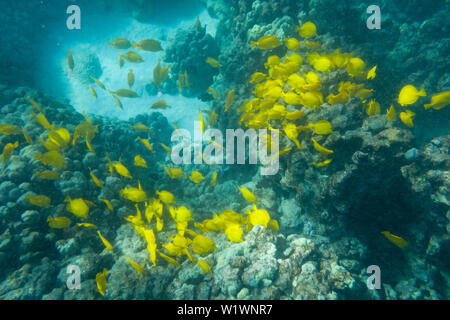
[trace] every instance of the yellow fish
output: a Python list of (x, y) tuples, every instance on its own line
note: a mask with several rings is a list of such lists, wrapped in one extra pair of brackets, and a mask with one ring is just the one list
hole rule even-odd
[(130, 128), (136, 131), (141, 132), (150, 132), (151, 130), (145, 125), (141, 123), (136, 123), (132, 125), (130, 125)]
[(153, 81), (157, 88), (159, 89), (161, 85), (166, 79), (168, 77), (169, 71), (172, 65), (170, 64), (169, 66), (165, 67), (161, 67), (161, 59), (158, 59), (158, 62), (153, 71)]
[(16, 143), (7, 143), (4, 147), (1, 156), (2, 165), (5, 166), (6, 163), (8, 162), (14, 151), (19, 145), (18, 141), (14, 142)]
[(65, 160), (62, 156), (58, 151), (53, 150), (43, 154), (36, 154), (36, 159), (40, 159), (43, 164), (50, 165), (56, 168), (65, 168), (66, 164)]
[(410, 105), (415, 103), (421, 96), (426, 96), (426, 92), (425, 89), (417, 90), (417, 88), (412, 85), (405, 85), (401, 90), (398, 97), (398, 103), (402, 106)]
[(374, 66), (373, 68), (368, 71), (367, 76), (367, 80), (372, 79), (374, 79), (376, 75), (376, 72), (377, 66)]
[(113, 97), (115, 101), (117, 106), (121, 109), (123, 110), (123, 106), (119, 99), (114, 95), (111, 96)]
[(220, 96), (217, 92), (217, 91), (212, 88), (208, 88), (207, 91), (209, 93), (213, 94), (216, 99), (219, 99), (220, 97)]
[(125, 257), (134, 269), (136, 270), (137, 274), (137, 275), (145, 273), (144, 272), (144, 268), (145, 262), (141, 265), (140, 265), (134, 261), (129, 258), (129, 257), (125, 255)]
[(303, 149), (302, 148), (300, 143), (298, 139), (298, 129), (296, 125), (292, 123), (284, 122), (283, 125), (283, 130), (287, 137), (294, 142), (299, 150)]
[(149, 151), (154, 152), (153, 149), (152, 145), (150, 143), (147, 139), (144, 139), (139, 137), (137, 138)]
[(109, 40), (108, 45), (112, 46), (117, 49), (127, 49), (131, 47), (131, 45), (130, 41), (124, 38), (117, 38), (112, 41), (110, 41)]
[(108, 209), (109, 210), (113, 212), (114, 210), (113, 206), (112, 205), (109, 200), (105, 199), (98, 198), (100, 199), (99, 200), (105, 203)]
[(131, 63), (143, 63), (144, 61), (140, 55), (136, 52), (132, 51), (130, 51), (123, 55), (120, 53), (119, 52), (120, 57)]
[(145, 192), (146, 191), (143, 191), (141, 186), (139, 182), (138, 187), (138, 188), (131, 187), (133, 188), (125, 188), (120, 191), (120, 194), (125, 198), (131, 201), (136, 202), (142, 202), (147, 200), (148, 198)]
[(36, 177), (39, 179), (46, 180), (55, 180), (59, 179), (60, 175), (58, 172), (50, 170), (44, 170), (40, 172), (36, 172), (33, 174), (33, 178)]
[(8, 136), (13, 134), (17, 134), (21, 132), (21, 129), (18, 127), (14, 125), (4, 124), (0, 124), (0, 134), (6, 135)]
[(91, 229), (95, 229), (99, 228), (95, 225), (91, 223), (77, 223), (77, 226), (82, 227), (88, 228)]
[(252, 48), (257, 47), (262, 50), (268, 50), (273, 49), (283, 44), (278, 37), (277, 37), (273, 35), (268, 35), (260, 38), (256, 41), (251, 41), (250, 45), (251, 47)]
[[(46, 118), (44, 114), (40, 113), (34, 117), (34, 120), (40, 124), (45, 130), (51, 130), (53, 127), (53, 125), (50, 125), (50, 124)], [(34, 114), (33, 112), (32, 114)]]
[(94, 89), (90, 83), (89, 86), (89, 88), (91, 95), (95, 98), (93, 99), (97, 99), (97, 95)]
[(156, 247), (157, 247), (156, 243), (156, 239), (154, 233), (152, 229), (148, 230), (146, 229), (144, 232), (145, 238), (147, 242), (147, 249), (150, 255), (150, 259), (152, 262), (155, 267), (156, 265)]
[(137, 155), (134, 158), (134, 165), (137, 166), (147, 168), (147, 165), (145, 159), (144, 160), (141, 156)]
[(236, 223), (230, 223), (226, 228), (224, 232), (225, 234), (231, 242), (243, 242), (242, 235), (243, 235), (243, 231), (241, 225)]
[(238, 188), (240, 191), (245, 200), (249, 201), (251, 203), (257, 203), (259, 202), (256, 197), (248, 188), (242, 187), (238, 187)]
[(313, 165), (317, 167), (323, 167), (329, 165), (332, 161), (334, 159), (327, 159), (323, 161), (318, 163), (315, 161), (312, 162)]
[(70, 49), (68, 49), (68, 55), (67, 57), (68, 67), (70, 71), (73, 71), (74, 67), (74, 62), (72, 54)]
[(88, 138), (87, 136), (85, 139), (86, 145), (88, 149), (91, 153), (96, 154), (96, 153), (91, 144), (89, 139)]
[(184, 78), (184, 74), (179, 74), (178, 77), (178, 87), (180, 91), (181, 93), (183, 89), (183, 83), (185, 79)]
[(285, 36), (284, 41), (287, 48), (294, 51), (298, 51), (300, 47), (300, 42), (295, 38), (286, 38)]
[(217, 172), (213, 172), (211, 182), (210, 181), (211, 186), (215, 187), (217, 182)]
[(197, 263), (203, 270), (206, 273), (212, 274), (211, 268), (208, 263), (204, 260), (198, 260)]
[(136, 48), (137, 47), (142, 50), (146, 51), (155, 52), (162, 51), (163, 49), (159, 41), (152, 39), (144, 39), (146, 40), (142, 40), (138, 43), (137, 43), (133, 41), (132, 44), (132, 48)]
[(104, 296), (106, 291), (107, 283), (106, 276), (107, 278), (108, 273), (107, 269), (103, 269), (103, 272), (99, 273), (96, 274), (96, 279), (97, 289), (99, 293), (103, 296)]
[(157, 190), (155, 193), (159, 196), (159, 198), (164, 204), (169, 205), (173, 203), (175, 203), (175, 199), (172, 193), (169, 192), (164, 190), (160, 191)]
[(404, 248), (408, 246), (409, 244), (407, 241), (400, 237), (392, 234), (388, 231), (384, 231), (382, 232), (381, 232), (388, 240), (400, 248)]
[(98, 85), (98, 86), (104, 90), (106, 90), (106, 88), (102, 82), (92, 76), (89, 77)]
[(105, 247), (105, 250), (109, 250), (109, 251), (113, 252), (113, 247), (109, 241), (105, 238), (102, 235), (100, 231), (101, 230), (97, 230), (97, 232), (101, 240)]
[(226, 98), (225, 108), (225, 112), (227, 112), (228, 108), (233, 104), (235, 98), (234, 89), (233, 89), (229, 91)]
[(206, 62), (207, 63), (212, 67), (215, 68), (220, 68), (222, 66), (219, 62), (219, 61), (211, 57), (207, 57)]
[(133, 69), (130, 69), (127, 77), (128, 84), (129, 88), (132, 88), (135, 82), (135, 76), (132, 70)]
[(176, 260), (171, 257), (168, 256), (158, 250), (157, 249), (157, 253), (165, 260), (169, 263), (177, 266), (181, 266)]
[(300, 26), (296, 27), (296, 31), (297, 31), (300, 37), (304, 38), (308, 38), (312, 37), (317, 36), (317, 29), (315, 24), (309, 21), (307, 22), (306, 22)]
[(50, 228), (57, 229), (62, 229), (70, 227), (71, 221), (69, 218), (65, 217), (60, 217), (52, 218), (50, 215), (47, 219), (47, 222)]
[(28, 200), (30, 204), (41, 207), (49, 207), (50, 205), (51, 200), (49, 197), (42, 195), (36, 195), (34, 196), (26, 195), (26, 199)]
[(191, 176), (189, 178), (192, 182), (197, 183), (199, 183), (205, 179), (203, 175), (200, 172), (196, 171), (192, 171)]
[(149, 107), (152, 109), (160, 109), (164, 110), (165, 109), (172, 108), (171, 106), (167, 104), (165, 100), (158, 100)]
[(114, 163), (113, 164), (114, 168), (118, 174), (124, 177), (129, 178), (131, 179), (132, 177), (129, 171), (119, 160), (118, 162)]
[(89, 207), (90, 206), (94, 205), (92, 203), (81, 198), (73, 199), (73, 201), (70, 197), (66, 197), (65, 202), (68, 202), (67, 207), (66, 205), (66, 210), (70, 212), (76, 216), (85, 219), (88, 219)]
[(413, 122), (413, 118), (415, 115), (415, 113), (410, 110), (406, 110), (405, 112), (401, 112), (399, 115), (401, 121), (407, 126), (411, 128), (415, 127), (414, 126)]
[(98, 187), (103, 188), (104, 188), (104, 187), (101, 181), (92, 173), (91, 168), (88, 168), (90, 173), (90, 175), (93, 181)]
[(429, 104), (424, 104), (424, 108), (427, 109), (432, 108), (436, 110), (439, 110), (450, 104), (450, 91), (444, 91), (446, 92), (441, 92), (436, 94), (432, 96), (431, 101)]
[(131, 90), (127, 89), (119, 89), (115, 91), (110, 91), (109, 89), (109, 93), (114, 96), (115, 95), (116, 95), (120, 97), (129, 98), (139, 98), (140, 96), (135, 92)]
[(190, 86), (190, 82), (188, 81), (188, 77), (187, 72), (185, 69), (184, 76), (185, 84), (188, 89)]
[(183, 178), (185, 177), (185, 173), (181, 169), (177, 168), (169, 168), (166, 166), (160, 163), (157, 163), (161, 166), (162, 166), (170, 178), (173, 179)]
[(329, 134), (333, 132), (331, 123), (329, 121), (325, 120), (320, 120), (316, 122), (315, 123), (309, 122), (308, 127), (312, 128), (315, 134), (324, 135), (325, 135)]
[(373, 99), (368, 102), (368, 103), (366, 111), (367, 115), (371, 116), (372, 115), (376, 115), (380, 114), (380, 104), (374, 100)]
[(42, 108), (34, 99), (30, 98), (26, 97), (28, 98), (25, 98), (26, 100), (30, 102), (30, 103), (38, 112), (43, 113)]
[(386, 109), (386, 116), (388, 121), (391, 122), (395, 121), (397, 114), (395, 109), (392, 103), (390, 107), (387, 111)]
[(162, 143), (159, 144), (166, 150), (168, 154), (171, 154), (172, 150), (171, 148), (166, 145)]
[(199, 109), (199, 119), (201, 131), (204, 135), (205, 129), (205, 125), (203, 119), (203, 115), (200, 111)]
[(330, 154), (334, 153), (334, 151), (326, 148), (322, 146), (312, 137), (311, 140), (312, 140), (314, 144), (314, 148), (319, 152), (326, 154)]

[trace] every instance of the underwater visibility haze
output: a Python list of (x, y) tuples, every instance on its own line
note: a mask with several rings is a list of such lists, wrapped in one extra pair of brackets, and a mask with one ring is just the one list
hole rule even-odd
[(445, 300), (450, 298), (449, 123), (450, 0), (423, 1), (289, 0), (181, 0), (1, 1), (0, 66), (0, 300), (33, 299), (58, 300), (112, 299), (175, 300), (273, 300), (360, 299), (389, 300), (418, 299)]

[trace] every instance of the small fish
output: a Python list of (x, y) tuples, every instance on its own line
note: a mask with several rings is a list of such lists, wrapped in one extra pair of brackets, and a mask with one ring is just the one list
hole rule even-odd
[(407, 241), (400, 237), (392, 234), (388, 231), (384, 231), (380, 233), (382, 234), (391, 242), (400, 248), (402, 248), (402, 249), (408, 246), (409, 244)]
[(132, 179), (132, 177), (129, 171), (119, 160), (118, 162), (114, 163), (113, 164), (115, 171), (120, 175), (124, 177)]
[(132, 88), (133, 84), (134, 86), (135, 80), (135, 76), (132, 69), (129, 70), (127, 81), (128, 79), (128, 84), (129, 88)]
[(51, 199), (49, 197), (42, 195), (37, 195), (33, 196), (29, 195), (26, 195), (26, 199), (28, 200), (30, 204), (41, 207), (45, 207), (43, 208), (50, 206)]
[(96, 274), (96, 279), (97, 289), (99, 293), (103, 296), (105, 295), (106, 290), (107, 286), (107, 282), (106, 278), (108, 274), (108, 270), (107, 269), (103, 269), (103, 272), (99, 273)]
[(395, 121), (397, 114), (397, 113), (392, 103), (390, 107), (387, 111), (386, 109), (386, 116), (388, 121), (391, 122)]
[(216, 99), (220, 99), (220, 96), (217, 92), (217, 91), (212, 88), (208, 88), (207, 91), (209, 93), (213, 94)]
[(169, 192), (164, 190), (160, 191), (156, 190), (155, 192), (159, 197), (159, 198), (164, 204), (169, 205), (173, 203), (175, 203), (175, 199), (172, 193)]
[(149, 141), (146, 139), (138, 137), (137, 139), (146, 147), (149, 151), (154, 152), (153, 148)]
[(131, 63), (143, 63), (144, 61), (140, 55), (136, 52), (132, 51), (130, 51), (123, 55), (119, 53), (121, 58), (122, 58)]
[(184, 79), (186, 87), (189, 88), (191, 86), (189, 80), (188, 82), (188, 77), (187, 72), (185, 69), (184, 75)]
[(47, 119), (44, 114), (40, 113), (41, 114), (35, 115), (34, 120), (40, 124), (45, 130), (51, 130), (53, 127), (53, 125), (50, 125), (49, 121)]
[(97, 99), (97, 95), (94, 89), (90, 83), (89, 86), (89, 88), (91, 95), (95, 98), (93, 99)]
[(21, 131), (22, 130), (18, 127), (14, 125), (6, 124), (0, 124), (0, 134), (7, 135), (7, 136), (20, 133)]
[[(162, 67), (161, 64), (161, 59), (158, 59), (158, 62), (153, 71), (153, 81), (157, 88), (159, 89), (161, 85), (166, 79), (168, 77), (169, 71), (172, 65), (170, 63), (170, 65), (166, 67)], [(187, 80), (187, 76), (186, 79), (185, 77), (186, 85), (188, 84)]]
[(200, 172), (196, 171), (192, 171), (191, 176), (189, 178), (192, 182), (197, 183), (199, 183), (205, 179), (203, 175)]
[(212, 187), (215, 187), (217, 182), (217, 172), (213, 172), (212, 178), (210, 183)]
[(185, 79), (184, 76), (184, 74), (179, 74), (178, 77), (178, 87), (180, 91), (181, 93), (183, 89), (183, 83)]
[(168, 154), (171, 154), (172, 153), (172, 149), (163, 143), (160, 143), (161, 146), (166, 150)]
[(260, 72), (256, 72), (252, 74), (251, 79), (249, 82), (250, 83), (258, 83), (266, 79), (266, 74)]
[(127, 89), (119, 89), (114, 92), (113, 91), (109, 91), (110, 94), (120, 96), (118, 97), (131, 98), (139, 98), (140, 96), (135, 92), (131, 90)]
[(333, 159), (327, 159), (323, 161), (318, 163), (315, 161), (312, 162), (313, 165), (317, 167), (322, 167), (326, 166), (331, 163)]
[(222, 66), (219, 62), (219, 61), (211, 57), (207, 57), (205, 61), (212, 67), (215, 68), (220, 68)]
[(316, 150), (321, 153), (326, 154), (330, 154), (334, 153), (334, 151), (326, 148), (322, 146), (312, 137), (311, 139), (313, 142), (315, 150)]
[(101, 240), (105, 247), (105, 250), (109, 250), (109, 251), (113, 252), (113, 247), (109, 241), (105, 238), (102, 235), (100, 231), (101, 230), (97, 230), (97, 232)]
[(367, 76), (367, 80), (372, 79), (374, 79), (376, 75), (376, 72), (377, 66), (374, 66), (373, 68), (368, 71)]
[(205, 260), (198, 260), (197, 263), (203, 270), (206, 273), (208, 273), (212, 275), (211, 267), (209, 265)]
[(141, 132), (150, 132), (151, 130), (145, 125), (141, 123), (136, 123), (132, 125), (130, 125), (130, 128), (136, 131)]
[(54, 218), (50, 216), (47, 218), (47, 222), (50, 228), (57, 229), (64, 229), (69, 227), (71, 223), (71, 221), (69, 218), (65, 217), (58, 217)]
[(411, 128), (413, 128), (414, 127), (413, 118), (416, 114), (410, 110), (406, 110), (405, 112), (400, 112), (399, 116), (401, 121), (407, 126)]
[(137, 166), (147, 168), (147, 164), (145, 160), (141, 156), (137, 155), (134, 158), (134, 165)]
[(119, 57), (119, 61), (118, 63), (120, 68), (122, 68), (125, 62), (125, 60), (123, 56), (121, 54)]
[(88, 149), (91, 153), (96, 154), (96, 153), (91, 144), (90, 139), (88, 139), (87, 135), (85, 139), (86, 145)]
[(64, 201), (69, 203), (66, 206), (66, 210), (71, 213), (78, 217), (83, 219), (87, 219), (90, 207), (94, 205), (94, 204), (89, 201), (85, 200), (81, 198), (73, 199), (73, 201), (70, 197), (66, 197)]
[(92, 173), (91, 168), (89, 168), (90, 175), (94, 183), (100, 188), (104, 188), (104, 187), (101, 181)]
[(105, 199), (98, 198), (100, 199), (97, 199), (105, 203), (108, 209), (109, 210), (113, 212), (114, 210), (114, 209), (112, 205), (109, 200)]
[(123, 106), (119, 99), (114, 95), (111, 96), (113, 97), (115, 101), (117, 106), (121, 109), (123, 110)]
[(245, 200), (249, 201), (251, 203), (258, 203), (258, 201), (256, 197), (248, 188), (242, 187), (238, 187), (238, 188), (240, 191)]
[(106, 90), (106, 88), (102, 82), (101, 82), (97, 79), (92, 76), (89, 77), (98, 85), (98, 86), (104, 90)]
[(300, 42), (295, 38), (286, 38), (285, 36), (284, 41), (287, 48), (294, 51), (298, 51), (300, 48)]
[(376, 115), (380, 114), (380, 104), (374, 100), (372, 98), (368, 103), (366, 111), (367, 115), (372, 116), (372, 115)]
[(29, 134), (23, 129), (22, 128), (22, 133), (25, 139), (28, 144), (33, 145), (33, 141)]
[(421, 96), (424, 97), (426, 96), (426, 92), (425, 89), (417, 90), (417, 88), (412, 85), (405, 85), (401, 90), (398, 97), (398, 102), (402, 107), (409, 105), (414, 104)]
[(235, 98), (234, 89), (233, 89), (229, 91), (226, 98), (225, 109), (224, 111), (227, 112), (228, 108), (233, 104)]
[(252, 48), (257, 47), (262, 50), (268, 50), (273, 49), (283, 44), (278, 37), (277, 37), (273, 35), (268, 35), (260, 38), (256, 41), (251, 41), (250, 45), (251, 47)]
[(19, 145), (18, 141), (14, 142), (16, 143), (8, 143), (4, 146), (3, 151), (0, 157), (1, 157), (1, 161), (3, 166), (5, 166), (7, 162), (8, 162), (14, 151)]
[(137, 47), (142, 50), (146, 51), (155, 52), (162, 51), (163, 49), (159, 41), (151, 39), (144, 39), (146, 40), (142, 40), (138, 43), (134, 42), (133, 40), (132, 44), (132, 48), (136, 48)]
[(70, 49), (68, 49), (68, 55), (67, 57), (68, 67), (70, 71), (73, 71), (74, 67), (74, 62), (72, 54)]
[(315, 134), (324, 135), (325, 135), (329, 134), (333, 132), (331, 123), (329, 121), (325, 120), (320, 120), (314, 123), (310, 122), (309, 121), (308, 126), (310, 129), (311, 127)]
[(158, 250), (157, 249), (157, 253), (165, 260), (169, 263), (177, 266), (181, 266), (175, 259), (166, 255)]
[(317, 36), (317, 31), (316, 26), (314, 23), (307, 21), (309, 22), (305, 22), (302, 26), (296, 27), (296, 31), (297, 31), (300, 37), (304, 38), (308, 38), (312, 37)]
[(201, 29), (201, 25), (200, 20), (198, 15), (197, 17), (194, 25), (196, 29), (196, 30), (200, 30)]
[(48, 153), (40, 154), (41, 153), (36, 154), (36, 159), (41, 160), (42, 163), (46, 165), (50, 165), (56, 168), (66, 168), (66, 164), (65, 160), (62, 156), (58, 151), (53, 150), (51, 151), (46, 152)]
[(60, 175), (58, 172), (50, 170), (45, 170), (40, 172), (36, 172), (33, 174), (33, 178), (36, 177), (39, 179), (44, 180), (55, 180), (59, 179)]
[(165, 100), (159, 100), (157, 101), (150, 106), (151, 109), (163, 109), (163, 110), (168, 108), (172, 108), (171, 106), (167, 104)]
[(129, 257), (125, 255), (125, 257), (134, 269), (136, 270), (137, 274), (137, 275), (142, 274), (144, 273), (144, 269), (145, 261), (144, 262), (142, 265), (140, 265), (134, 261), (129, 258)]
[(429, 109), (430, 107), (436, 110), (439, 110), (450, 104), (450, 91), (445, 91), (436, 94), (432, 96), (431, 101), (429, 104), (424, 104), (424, 109)]
[(117, 38), (112, 41), (110, 41), (109, 40), (108, 45), (112, 46), (117, 49), (127, 49), (131, 47), (131, 45), (130, 41), (124, 38)]
[(201, 132), (204, 134), (205, 132), (205, 125), (203, 119), (203, 115), (200, 111), (199, 109), (199, 119)]
[(27, 99), (30, 103), (38, 112), (43, 113), (42, 108), (35, 100), (30, 98), (26, 98), (26, 101)]
[(91, 229), (97, 229), (99, 228), (95, 225), (91, 223), (77, 223), (76, 225), (80, 227), (83, 227)]
[(230, 224), (226, 226), (226, 228), (224, 232), (227, 236), (230, 242), (243, 242), (242, 235), (243, 235), (243, 231), (241, 225), (236, 223), (230, 223)]
[(157, 163), (161, 166), (162, 166), (170, 178), (173, 179), (183, 178), (186, 176), (182, 169), (176, 168), (169, 168), (166, 166), (160, 163)]

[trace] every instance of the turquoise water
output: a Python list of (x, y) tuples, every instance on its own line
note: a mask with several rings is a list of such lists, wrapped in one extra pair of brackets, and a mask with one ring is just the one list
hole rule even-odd
[(449, 1), (420, 2), (416, 1), (275, 1), (251, 0), (183, 1), (114, 1), (40, 1), (2, 2), (0, 46), (0, 143), (2, 166), (0, 177), (0, 299), (120, 299), (171, 300), (260, 299), (264, 300), (369, 299), (449, 299), (449, 67)]

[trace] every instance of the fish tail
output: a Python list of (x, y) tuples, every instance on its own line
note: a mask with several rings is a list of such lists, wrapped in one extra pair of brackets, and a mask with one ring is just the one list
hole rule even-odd
[(257, 44), (257, 42), (255, 41), (251, 41), (250, 44), (251, 48), (254, 48)]
[(424, 107), (426, 110), (430, 108), (431, 106), (431, 104), (424, 104)]
[(418, 93), (419, 96), (426, 96), (426, 92), (424, 88), (422, 88)]
[(132, 41), (132, 48), (136, 48), (137, 47), (137, 43), (134, 41)]

